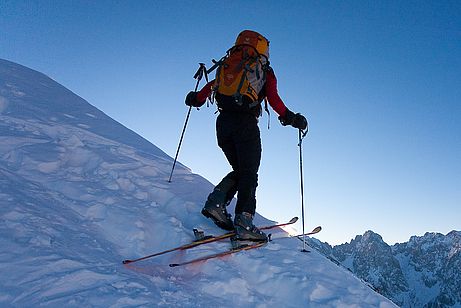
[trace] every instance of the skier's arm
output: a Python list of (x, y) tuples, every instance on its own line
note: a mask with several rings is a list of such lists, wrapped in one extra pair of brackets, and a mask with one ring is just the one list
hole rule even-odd
[(214, 78), (213, 80), (208, 82), (198, 93), (197, 96), (197, 100), (198, 102), (202, 102), (202, 106), (205, 103), (206, 99), (210, 96), (212, 91), (212, 87), (215, 82)]
[(305, 117), (299, 113), (295, 114), (286, 107), (281, 99), (278, 94), (277, 87), (277, 80), (273, 71), (271, 67), (267, 73), (265, 89), (267, 98), (271, 106), (279, 115), (279, 119), (283, 125), (290, 125), (296, 128), (303, 129), (301, 130), (307, 129), (307, 121)]
[(214, 84), (214, 80), (208, 82), (199, 92), (195, 92), (191, 91), (186, 97), (186, 102), (185, 100), (186, 105), (196, 107), (200, 107), (205, 104), (206, 98), (210, 96), (212, 89), (212, 85)]
[(280, 97), (278, 93), (277, 86), (277, 79), (271, 67), (267, 72), (266, 79), (265, 90), (266, 96), (268, 100), (270, 105), (278, 115), (284, 118), (287, 110), (287, 108)]

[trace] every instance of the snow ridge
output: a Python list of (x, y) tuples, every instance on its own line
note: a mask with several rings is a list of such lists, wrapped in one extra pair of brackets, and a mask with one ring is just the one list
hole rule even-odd
[[(153, 306), (198, 307), (220, 306), (225, 307), (359, 307), (395, 307), (390, 301), (373, 291), (347, 271), (339, 268), (315, 251), (307, 254), (300, 253), (301, 243), (295, 239), (274, 241), (263, 248), (234, 255), (230, 257), (173, 269), (166, 264), (228, 249), (230, 244), (225, 241), (195, 248), (185, 252), (169, 254), (127, 266), (120, 264), (123, 259), (139, 257), (186, 243), (193, 239), (192, 228), (199, 228), (210, 234), (222, 233), (211, 222), (200, 215), (200, 209), (213, 185), (181, 164), (177, 165), (172, 184), (167, 182), (173, 160), (159, 149), (43, 74), (5, 60), (0, 60), (0, 272), (0, 305), (17, 307), (44, 306), (86, 307), (91, 306), (112, 307)], [(257, 224), (268, 224), (268, 220), (258, 215)]]

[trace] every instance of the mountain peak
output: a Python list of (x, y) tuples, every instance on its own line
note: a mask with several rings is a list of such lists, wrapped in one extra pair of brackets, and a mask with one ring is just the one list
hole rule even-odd
[(370, 230), (369, 230), (365, 232), (362, 238), (363, 241), (373, 241), (384, 242), (381, 236), (381, 235)]

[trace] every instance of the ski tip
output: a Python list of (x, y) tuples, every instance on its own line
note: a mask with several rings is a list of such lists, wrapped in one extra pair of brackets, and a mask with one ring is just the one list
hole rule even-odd
[(313, 231), (316, 233), (320, 232), (322, 229), (322, 227), (321, 226), (317, 226)]
[(173, 263), (174, 264), (169, 264), (169, 267), (175, 267), (179, 266), (179, 264)]
[(124, 264), (128, 264), (132, 262), (131, 260), (123, 260), (122, 263)]
[(297, 217), (293, 217), (289, 222), (290, 224), (293, 223), (297, 222), (299, 218)]

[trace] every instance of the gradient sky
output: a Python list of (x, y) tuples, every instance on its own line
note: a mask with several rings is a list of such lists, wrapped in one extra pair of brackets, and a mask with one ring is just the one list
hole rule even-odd
[[(244, 29), (258, 30), (271, 41), (271, 62), (277, 76), (280, 95), (289, 109), (307, 116), (311, 130), (303, 143), (306, 210), (306, 230), (321, 224), (325, 229), (317, 237), (332, 244), (344, 243), (368, 230), (378, 232), (388, 244), (407, 241), (411, 235), (422, 235), (428, 231), (445, 233), (461, 227), (461, 1), (233, 1), (226, 3), (219, 1), (11, 1), (0, 0), (0, 57), (45, 73), (112, 117), (149, 140), (174, 157), (187, 111), (183, 97), (196, 85), (192, 77), (201, 61), (211, 66), (211, 58), (219, 59), (233, 43), (237, 34)], [(257, 211), (268, 218), (279, 221), (301, 215), (297, 130), (279, 125), (276, 113), (271, 111), (269, 131), (266, 113), (260, 121), (263, 143), (263, 157), (260, 173)], [(230, 168), (215, 141), (215, 106), (193, 110), (178, 160), (216, 184)]]

